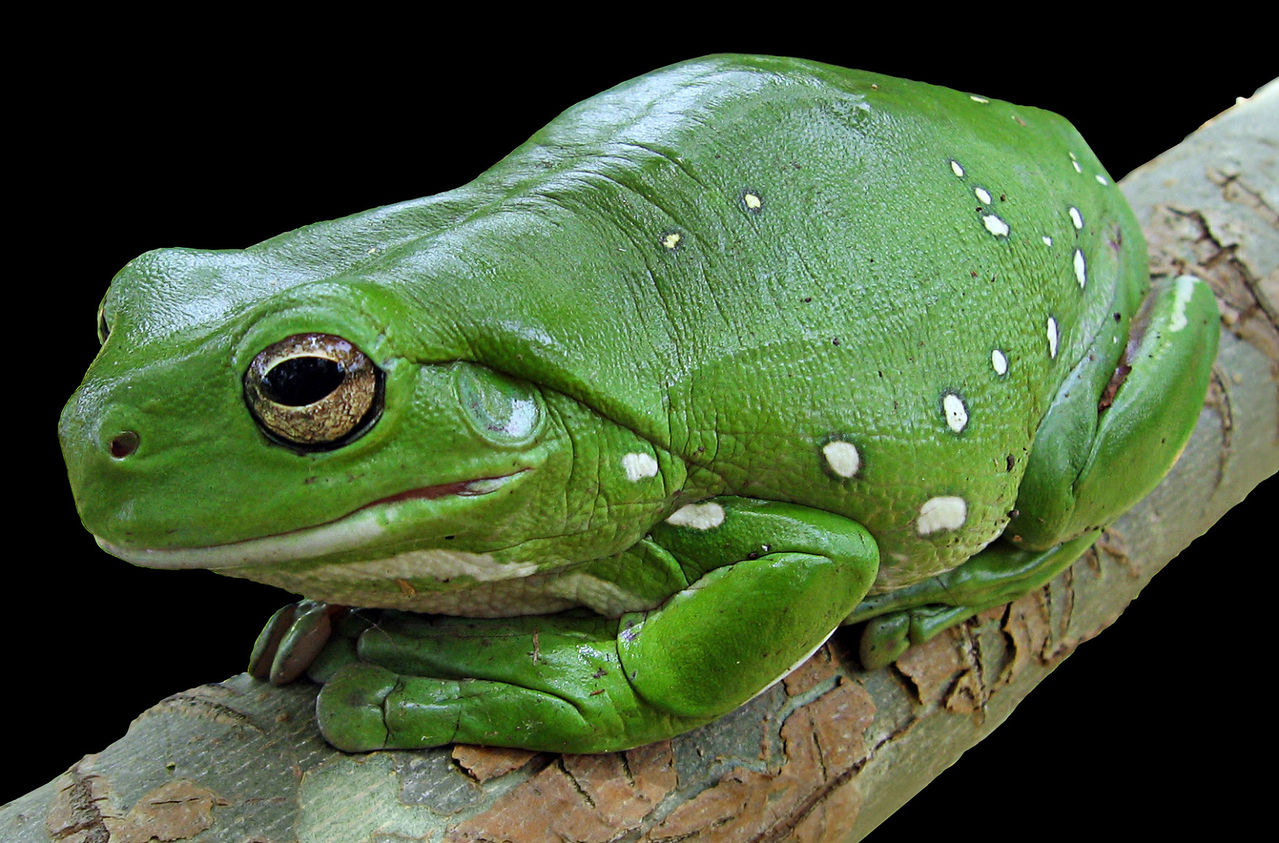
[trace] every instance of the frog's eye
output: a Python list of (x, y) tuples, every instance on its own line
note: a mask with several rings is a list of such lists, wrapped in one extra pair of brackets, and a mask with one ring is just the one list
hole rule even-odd
[(106, 319), (105, 312), (105, 298), (97, 310), (97, 335), (100, 345), (104, 345), (110, 333), (110, 328)]
[(273, 440), (308, 451), (329, 450), (348, 443), (369, 429), (381, 414), (383, 399), (383, 374), (365, 354), (348, 341), (338, 336), (319, 333), (292, 335), (258, 353), (249, 366), (243, 380), (246, 404), (259, 427)]

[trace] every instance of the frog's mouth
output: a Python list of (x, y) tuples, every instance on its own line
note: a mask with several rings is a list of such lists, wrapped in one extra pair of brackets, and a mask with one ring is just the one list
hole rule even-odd
[[(141, 548), (116, 545), (96, 535), (95, 540), (107, 553), (139, 566), (170, 569), (219, 569), (290, 562), (324, 556), (365, 547), (387, 535), (394, 524), (411, 525), (427, 500), (439, 502), (432, 510), (466, 505), (466, 499), (493, 494), (530, 469), (521, 469), (511, 474), (414, 488), (364, 504), (345, 515), (324, 523), (260, 537), (215, 545), (189, 548)], [(432, 517), (438, 517), (446, 513), (433, 510)]]

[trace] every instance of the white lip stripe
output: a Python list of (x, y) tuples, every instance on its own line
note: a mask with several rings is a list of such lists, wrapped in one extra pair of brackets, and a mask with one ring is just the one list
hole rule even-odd
[(97, 537), (98, 544), (107, 552), (131, 563), (146, 567), (174, 569), (216, 569), (275, 563), (311, 558), (360, 547), (377, 539), (385, 531), (373, 513), (362, 511), (330, 523), (289, 533), (214, 546), (180, 549), (124, 548)]
[[(360, 509), (334, 521), (285, 533), (219, 545), (192, 548), (160, 549), (120, 547), (95, 536), (100, 547), (110, 554), (140, 566), (167, 569), (219, 569), (285, 562), (319, 557), (368, 545), (386, 532), (385, 523), (395, 520), (391, 514), (396, 508), (422, 504), (421, 500), (410, 499), (393, 503)], [(482, 481), (486, 494), (496, 490), (523, 472)], [(434, 501), (474, 501), (478, 495), (449, 495)]]

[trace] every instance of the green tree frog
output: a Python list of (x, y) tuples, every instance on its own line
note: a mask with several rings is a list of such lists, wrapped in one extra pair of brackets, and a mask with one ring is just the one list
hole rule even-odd
[(1104, 526), (1152, 489), (1177, 458), (1199, 415), (1216, 346), (1218, 319), (1212, 291), (1191, 276), (1150, 284), (1142, 235), (1120, 192), (1074, 129), (1057, 115), (944, 88), (794, 59), (715, 55), (643, 75), (571, 108), (474, 181), (453, 191), (302, 228), (240, 251), (157, 250), (134, 259), (113, 280), (100, 309), (101, 350), (61, 417), (62, 446), (81, 519), (106, 551), (141, 566), (209, 569), (278, 586), (308, 598), (273, 617), (254, 649), (252, 671), (279, 683), (307, 674), (324, 685), (316, 706), (322, 733), (339, 749), (415, 748), (456, 741), (572, 752), (609, 751), (670, 737), (716, 719), (772, 685), (844, 624), (865, 622), (860, 659), (875, 668), (953, 624), (1041, 585), (1088, 549)]

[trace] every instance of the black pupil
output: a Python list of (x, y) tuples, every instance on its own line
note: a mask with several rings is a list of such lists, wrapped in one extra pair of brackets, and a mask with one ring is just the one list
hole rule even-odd
[(295, 357), (281, 362), (266, 373), (263, 379), (263, 393), (276, 403), (288, 406), (303, 406), (316, 402), (333, 392), (343, 382), (344, 374), (341, 366), (335, 361), (321, 357)]

